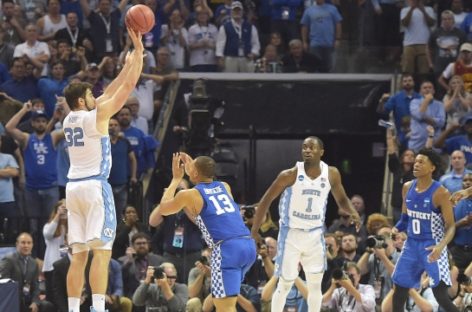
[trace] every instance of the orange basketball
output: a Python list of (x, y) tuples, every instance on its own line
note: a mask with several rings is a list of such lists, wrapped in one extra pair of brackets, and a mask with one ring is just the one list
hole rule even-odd
[(145, 5), (139, 4), (131, 7), (126, 13), (125, 22), (127, 26), (135, 31), (143, 34), (148, 32), (154, 27), (155, 23), (155, 18), (154, 14), (150, 8)]

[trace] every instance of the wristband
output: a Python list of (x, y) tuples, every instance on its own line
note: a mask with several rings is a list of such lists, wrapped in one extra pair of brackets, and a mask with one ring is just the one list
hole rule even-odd
[(408, 214), (404, 213), (402, 213), (400, 219), (395, 226), (398, 230), (398, 231), (403, 232), (407, 229), (408, 225), (408, 221), (409, 217)]

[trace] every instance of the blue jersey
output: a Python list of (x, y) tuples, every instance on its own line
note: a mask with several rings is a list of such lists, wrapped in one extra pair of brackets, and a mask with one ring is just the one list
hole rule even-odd
[(406, 198), (407, 213), (409, 217), (407, 232), (408, 237), (414, 238), (420, 240), (433, 240), (438, 241), (442, 239), (444, 235), (444, 221), (440, 209), (433, 204), (433, 194), (441, 185), (438, 181), (434, 181), (428, 189), (420, 193), (416, 192), (415, 190), (418, 180), (414, 179), (407, 193)]
[(46, 189), (57, 185), (57, 172), (56, 168), (57, 156), (57, 152), (53, 144), (51, 134), (45, 134), (43, 138), (39, 139), (36, 134), (32, 133), (29, 137), (24, 153), (24, 158), (26, 178), (26, 186), (31, 189)]
[(222, 182), (216, 181), (209, 183), (200, 183), (195, 186), (203, 198), (204, 204), (199, 216), (196, 219), (196, 224), (200, 229), (208, 246), (214, 246), (214, 244), (222, 241), (238, 237), (249, 236), (250, 232), (244, 223), (241, 216), (239, 207), (228, 193)]

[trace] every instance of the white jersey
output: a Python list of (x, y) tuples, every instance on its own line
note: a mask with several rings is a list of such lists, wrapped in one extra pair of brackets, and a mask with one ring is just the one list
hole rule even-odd
[(322, 228), (324, 224), (327, 200), (331, 187), (329, 180), (329, 166), (325, 163), (320, 161), (321, 173), (316, 179), (311, 179), (305, 172), (303, 162), (297, 162), (297, 177), (295, 183), (291, 186), (285, 189), (279, 201), (280, 226), (295, 229), (310, 230), (318, 228)]
[(68, 147), (70, 162), (70, 166), (68, 178), (74, 180), (74, 179), (97, 178), (107, 179), (109, 175), (111, 167), (111, 148), (109, 136), (101, 134), (96, 127), (96, 117), (97, 109), (90, 111), (71, 111), (64, 120), (63, 127), (66, 143)]

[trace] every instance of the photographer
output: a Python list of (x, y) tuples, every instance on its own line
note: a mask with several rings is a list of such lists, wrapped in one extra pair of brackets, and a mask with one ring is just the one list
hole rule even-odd
[(369, 274), (368, 283), (374, 287), (376, 299), (379, 304), (386, 294), (391, 290), (393, 285), (391, 277), (396, 263), (399, 257), (399, 254), (394, 246), (391, 236), (391, 227), (382, 227), (377, 231), (377, 235), (369, 237), (366, 243), (368, 247), (357, 263), (362, 274), (360, 275)]
[(186, 303), (188, 299), (188, 290), (185, 284), (176, 283), (177, 271), (172, 263), (166, 262), (157, 267), (148, 266), (145, 279), (136, 290), (133, 296), (133, 303), (137, 306), (146, 306), (146, 312), (151, 311), (156, 311), (181, 312), (185, 311)]
[[(265, 243), (257, 245), (257, 258), (246, 275), (244, 281), (244, 283), (252, 286), (257, 289), (260, 294), (263, 287), (267, 282), (274, 274), (274, 264), (270, 255), (269, 257), (268, 247)], [(266, 240), (270, 238), (266, 238)]]
[(210, 277), (211, 275), (211, 269), (209, 264), (209, 260), (211, 255), (211, 248), (206, 248), (202, 251), (200, 260), (195, 263), (195, 267), (191, 269), (189, 274), (188, 281), (188, 290), (189, 300), (187, 303), (187, 312), (194, 312), (201, 311), (202, 307), (203, 301), (210, 293), (211, 281)]
[(340, 243), (339, 239), (337, 239), (335, 235), (331, 233), (326, 233), (324, 236), (326, 246), (327, 268), (323, 276), (322, 285), (322, 291), (323, 293), (327, 291), (331, 284), (331, 276), (334, 269), (343, 267), (344, 259), (340, 255), (339, 250), (340, 252)]
[(334, 271), (333, 274), (332, 284), (328, 290), (322, 297), (323, 306), (327, 306), (337, 312), (345, 311), (360, 312), (375, 312), (375, 293), (373, 288), (371, 285), (359, 284), (360, 278), (360, 271), (355, 262), (348, 262), (345, 266), (345, 272), (338, 270)]
[(457, 279), (460, 284), (460, 291), (458, 295), (454, 300), (454, 304), (462, 311), (467, 312), (472, 312), (472, 277), (471, 279), (472, 271), (472, 261), (468, 267), (463, 274), (460, 275), (460, 278)]

